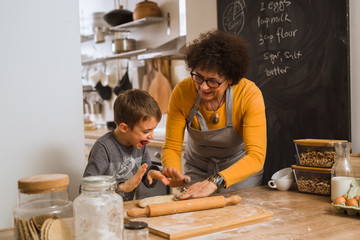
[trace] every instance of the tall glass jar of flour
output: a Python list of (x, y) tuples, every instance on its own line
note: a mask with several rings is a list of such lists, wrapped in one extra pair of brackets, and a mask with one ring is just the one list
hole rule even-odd
[(355, 172), (350, 160), (351, 142), (335, 142), (334, 145), (336, 154), (335, 158), (335, 162), (331, 170), (331, 199), (333, 202), (336, 198), (345, 194), (349, 191), (351, 183), (355, 178)]
[(73, 201), (74, 217), (74, 234), (76, 240), (122, 240), (123, 228), (123, 198), (115, 192), (117, 185), (115, 178), (111, 176), (90, 176), (88, 177), (84, 177), (81, 182), (81, 194)]

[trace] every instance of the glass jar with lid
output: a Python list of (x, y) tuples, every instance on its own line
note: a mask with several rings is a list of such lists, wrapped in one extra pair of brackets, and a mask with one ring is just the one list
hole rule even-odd
[(130, 37), (130, 31), (122, 29), (123, 30), (118, 30), (114, 31), (114, 36), (112, 40), (112, 52), (115, 54), (117, 54), (135, 50), (136, 48), (136, 40), (131, 38)]
[(149, 231), (148, 229), (148, 225), (146, 222), (140, 221), (131, 221), (124, 224), (124, 240), (148, 240)]
[(74, 209), (74, 232), (76, 240), (122, 240), (123, 228), (123, 200), (121, 196), (116, 193), (117, 183), (113, 176), (89, 176), (82, 178), (81, 184), (81, 193), (74, 201), (73, 207)]
[[(56, 221), (56, 225), (62, 225), (65, 230), (60, 234), (68, 234), (70, 239), (72, 235), (69, 225), (65, 222), (60, 220), (70, 219), (73, 215), (73, 208), (72, 203), (68, 198), (68, 191), (69, 179), (68, 175), (62, 174), (45, 174), (34, 176), (26, 177), (18, 180), (18, 202), (16, 207), (13, 212), (15, 233), (16, 233), (17, 239), (38, 239), (44, 237), (45, 222)], [(47, 228), (48, 231), (51, 228)]]

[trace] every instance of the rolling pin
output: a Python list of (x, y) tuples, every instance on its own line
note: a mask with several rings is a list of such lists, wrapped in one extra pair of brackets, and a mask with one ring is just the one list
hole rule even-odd
[(195, 211), (224, 207), (227, 205), (235, 205), (241, 201), (241, 197), (236, 195), (228, 198), (226, 198), (223, 196), (218, 196), (186, 200), (182, 200), (166, 203), (162, 203), (149, 205), (144, 208), (134, 208), (127, 211), (127, 215), (130, 217), (135, 217), (144, 216), (151, 217), (179, 213)]

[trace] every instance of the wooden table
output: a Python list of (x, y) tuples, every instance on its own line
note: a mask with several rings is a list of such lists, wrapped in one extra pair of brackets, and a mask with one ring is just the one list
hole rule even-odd
[[(110, 130), (106, 129), (98, 128), (100, 129), (92, 130), (85, 130), (84, 133), (85, 137), (85, 141), (87, 140), (91, 142), (91, 144), (94, 144), (97, 139), (102, 136)], [(148, 146), (161, 147), (162, 147), (164, 143), (164, 139), (160, 139), (154, 138), (156, 139), (151, 139), (148, 145)], [(182, 145), (182, 149), (184, 152), (186, 145), (186, 141), (184, 141)]]
[[(86, 130), (84, 131), (85, 137), (85, 139), (93, 140), (92, 143), (93, 145), (97, 139), (105, 134), (111, 130), (106, 129), (98, 128), (100, 129), (92, 130)], [(164, 142), (165, 141), (157, 139), (154, 139), (150, 140), (149, 146), (162, 147), (162, 146)]]
[[(276, 240), (281, 239), (358, 239), (360, 232), (360, 216), (349, 216), (345, 214), (336, 214), (333, 207), (330, 202), (330, 196), (324, 196), (300, 193), (294, 188), (289, 191), (280, 191), (264, 186), (223, 194), (227, 197), (236, 194), (241, 196), (242, 200), (240, 204), (259, 208), (273, 212), (273, 216), (259, 221), (218, 232), (192, 238), (197, 240), (204, 239), (221, 239), (225, 240), (252, 239)], [(12, 229), (0, 231), (0, 240), (7, 239), (14, 239)], [(127, 209), (134, 207), (137, 201), (131, 201), (124, 204), (124, 208)], [(156, 235), (150, 234), (150, 239), (155, 240), (164, 239)]]

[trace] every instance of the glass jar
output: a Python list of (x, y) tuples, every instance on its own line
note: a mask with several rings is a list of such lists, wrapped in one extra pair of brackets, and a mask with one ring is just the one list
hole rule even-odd
[(116, 32), (115, 30), (114, 36), (112, 40), (112, 52), (115, 54), (117, 54), (135, 50), (136, 48), (136, 40), (130, 38), (130, 32), (127, 30), (117, 30)]
[(355, 172), (350, 159), (351, 142), (336, 142), (334, 143), (336, 155), (335, 162), (331, 170), (331, 200), (334, 201), (338, 197), (343, 195), (347, 193), (350, 188), (351, 183), (355, 178)]
[(124, 240), (148, 240), (149, 231), (147, 227), (148, 227), (148, 224), (146, 222), (138, 221), (131, 221), (133, 222), (129, 222), (125, 223), (124, 227)]
[(123, 232), (123, 198), (115, 192), (117, 185), (115, 178), (111, 176), (90, 176), (82, 178), (81, 185), (81, 194), (75, 199), (73, 204), (74, 212), (74, 232), (76, 240), (121, 240)]
[[(27, 236), (31, 239), (36, 239), (44, 237), (42, 231), (44, 228), (44, 222), (49, 219), (53, 220), (60, 219), (71, 218), (73, 215), (73, 208), (72, 203), (68, 198), (68, 193), (69, 177), (64, 174), (44, 174), (46, 175), (41, 175), (26, 177), (18, 180), (18, 202), (16, 207), (13, 212), (15, 233), (16, 233), (17, 239), (28, 239)], [(66, 225), (66, 231), (72, 233), (68, 225)]]

